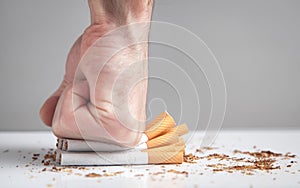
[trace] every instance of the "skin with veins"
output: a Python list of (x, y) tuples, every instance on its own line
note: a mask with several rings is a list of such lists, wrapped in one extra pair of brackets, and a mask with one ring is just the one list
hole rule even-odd
[(41, 118), (45, 124), (51, 126), (55, 135), (59, 137), (95, 140), (109, 142), (129, 146), (134, 146), (138, 142), (144, 127), (144, 123), (146, 118), (145, 111), (147, 88), (148, 62), (148, 45), (149, 21), (151, 20), (152, 8), (152, 1), (144, 0), (130, 0), (126, 1), (114, 0), (89, 0), (89, 4), (91, 15), (91, 24), (77, 40), (71, 49), (68, 56), (66, 66), (66, 71), (63, 82), (58, 89), (44, 104), (41, 109), (40, 114)]

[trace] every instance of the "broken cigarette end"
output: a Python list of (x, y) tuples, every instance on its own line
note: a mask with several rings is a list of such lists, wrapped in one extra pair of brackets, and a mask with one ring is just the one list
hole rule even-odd
[(160, 114), (146, 126), (146, 130), (145, 134), (146, 134), (149, 140), (150, 140), (167, 132), (168, 132), (169, 129), (173, 128), (176, 124), (173, 118), (165, 111)]

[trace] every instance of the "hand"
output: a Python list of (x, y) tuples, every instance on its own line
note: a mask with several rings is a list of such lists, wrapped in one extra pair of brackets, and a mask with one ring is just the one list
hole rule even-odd
[[(147, 87), (147, 58), (148, 44), (134, 44), (138, 41), (146, 40), (148, 35), (131, 37), (127, 36), (130, 28), (126, 28), (112, 32), (102, 36), (98, 41), (88, 48), (86, 52), (82, 57), (75, 75), (73, 83), (67, 86), (61, 96), (57, 105), (52, 127), (55, 134), (60, 137), (76, 138), (81, 139), (83, 138), (127, 145), (133, 145), (137, 143), (140, 135), (144, 128)], [(93, 41), (93, 35), (89, 33), (94, 33), (101, 29), (102, 26), (96, 25), (90, 27), (83, 35), (82, 46), (90, 46), (83, 43), (86, 41)]]
[(59, 88), (44, 104), (40, 112), (42, 120), (48, 125), (52, 125), (52, 129), (55, 135), (68, 138), (97, 140), (130, 146), (137, 144), (144, 127), (144, 123), (146, 118), (145, 111), (147, 88), (147, 66), (148, 46), (147, 42), (149, 27), (149, 23), (138, 24), (127, 27), (119, 27), (113, 22), (111, 23), (102, 19), (95, 24), (91, 24), (78, 39), (73, 46), (68, 56), (64, 80)]

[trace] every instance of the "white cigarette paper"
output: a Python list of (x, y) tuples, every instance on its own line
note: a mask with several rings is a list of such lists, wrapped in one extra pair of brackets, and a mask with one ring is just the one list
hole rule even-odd
[(135, 164), (137, 165), (148, 164), (148, 154), (149, 153), (136, 150), (132, 151), (107, 152), (69, 152), (63, 151), (57, 152), (58, 156), (57, 157), (57, 162), (61, 165), (67, 165), (65, 166), (72, 165), (122, 165)]
[(69, 152), (59, 150), (61, 151), (57, 151), (56, 162), (60, 165), (64, 166), (73, 165), (100, 165), (104, 166), (111, 165), (134, 165), (155, 164), (181, 164), (183, 161), (183, 151), (162, 151), (158, 150), (146, 151), (132, 150), (128, 151), (110, 152)]

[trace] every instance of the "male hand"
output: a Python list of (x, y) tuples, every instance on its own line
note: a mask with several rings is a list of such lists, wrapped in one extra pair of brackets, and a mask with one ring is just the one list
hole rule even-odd
[[(147, 82), (148, 66), (147, 62), (148, 50), (148, 43), (149, 21), (151, 17), (152, 4), (141, 4), (140, 8), (133, 7), (140, 12), (132, 12), (130, 17), (125, 18), (126, 24), (117, 22), (110, 13), (95, 11), (95, 7), (100, 11), (106, 10), (105, 8), (99, 9), (103, 4), (99, 5), (99, 1), (90, 0), (89, 3), (91, 9), (92, 23), (78, 39), (71, 49), (67, 59), (65, 77), (60, 87), (43, 105), (40, 112), (40, 116), (44, 123), (52, 127), (54, 134), (59, 137), (95, 140), (114, 143), (129, 146), (134, 146), (139, 140), (140, 136), (143, 131), (146, 117), (145, 111), (147, 88)], [(126, 0), (126, 6), (130, 6), (131, 0), (129, 4)], [(137, 24), (130, 24), (136, 22), (145, 22)], [(103, 17), (99, 18), (100, 13)]]

